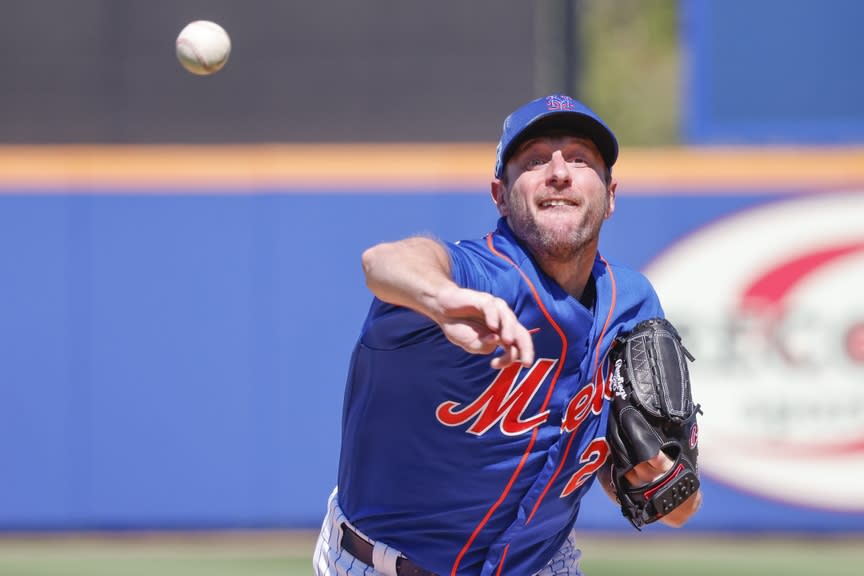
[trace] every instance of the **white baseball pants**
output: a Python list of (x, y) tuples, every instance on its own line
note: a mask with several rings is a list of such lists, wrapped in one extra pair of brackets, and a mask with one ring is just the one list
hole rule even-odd
[[(328, 512), (325, 518), (317, 541), (313, 559), (313, 564), (316, 576), (396, 576), (396, 560), (400, 555), (399, 551), (383, 544), (367, 539), (374, 547), (375, 566), (370, 566), (358, 560), (342, 549), (340, 545), (342, 537), (342, 523), (348, 524), (356, 533), (363, 535), (347, 519), (337, 503), (337, 490), (333, 490), (328, 502)], [(533, 576), (584, 576), (579, 567), (581, 552), (576, 546), (575, 532), (571, 532), (567, 540), (546, 566)]]

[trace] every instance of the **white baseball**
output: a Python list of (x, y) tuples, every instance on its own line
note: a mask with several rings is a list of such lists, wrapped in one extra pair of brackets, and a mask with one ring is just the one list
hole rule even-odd
[(176, 51), (178, 59), (184, 68), (193, 74), (202, 75), (210, 75), (220, 70), (227, 62), (231, 49), (231, 40), (224, 28), (214, 22), (203, 20), (198, 20), (190, 23), (183, 28), (176, 39)]

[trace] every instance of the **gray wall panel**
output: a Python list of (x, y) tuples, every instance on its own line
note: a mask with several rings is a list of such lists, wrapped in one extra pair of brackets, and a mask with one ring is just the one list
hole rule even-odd
[[(490, 140), (496, 138), (502, 117), (516, 104), (533, 96), (534, 3), (521, 0), (438, 0), (429, 3), (398, 0), (323, 0), (312, 2), (277, 0), (9, 0), (0, 3), (0, 142), (178, 142), (311, 141)], [(174, 54), (174, 39), (184, 24), (197, 18), (218, 21), (232, 35), (233, 51), (226, 68), (212, 77), (195, 77), (179, 67)]]

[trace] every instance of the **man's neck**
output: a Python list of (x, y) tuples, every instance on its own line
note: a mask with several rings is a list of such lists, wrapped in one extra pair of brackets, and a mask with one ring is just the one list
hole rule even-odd
[(581, 299), (587, 283), (591, 275), (597, 252), (596, 243), (585, 247), (577, 256), (565, 261), (552, 260), (548, 259), (538, 261), (540, 268), (550, 277), (554, 280), (567, 292), (577, 299)]

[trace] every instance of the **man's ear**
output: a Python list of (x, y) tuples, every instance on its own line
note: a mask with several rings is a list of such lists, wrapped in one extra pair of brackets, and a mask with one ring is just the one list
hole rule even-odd
[(501, 180), (496, 178), (491, 181), (491, 187), (490, 191), (492, 199), (498, 209), (499, 213), (502, 217), (506, 217), (508, 214), (507, 200), (506, 187)]
[(605, 220), (609, 218), (613, 215), (615, 208), (615, 201), (617, 189), (617, 181), (613, 178), (610, 183), (607, 190), (608, 198), (607, 208), (605, 216)]

